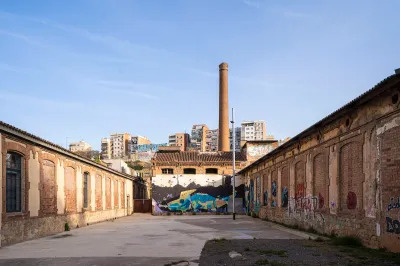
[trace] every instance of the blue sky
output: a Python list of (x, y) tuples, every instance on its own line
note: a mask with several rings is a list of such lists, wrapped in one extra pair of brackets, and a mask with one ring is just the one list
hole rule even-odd
[(0, 0), (0, 119), (58, 144), (65, 145), (67, 136), (69, 142), (84, 139), (98, 149), (101, 138), (115, 132), (125, 132), (147, 136), (155, 143), (167, 142), (168, 134), (190, 130), (192, 124), (204, 123), (215, 129), (218, 123), (218, 64), (224, 61), (229, 62), (229, 104), (235, 108), (237, 121), (266, 119), (268, 133), (278, 138), (293, 136), (367, 90), (400, 67), (400, 23), (398, 16), (400, 1), (266, 1), (260, 0), (160, 1), (28, 1)]

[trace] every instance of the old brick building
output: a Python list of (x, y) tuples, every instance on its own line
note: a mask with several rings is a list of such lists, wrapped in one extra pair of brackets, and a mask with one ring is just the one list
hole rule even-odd
[(239, 172), (245, 178), (247, 189), (248, 211), (258, 213), (259, 217), (306, 228), (312, 228), (321, 233), (343, 235), (355, 235), (361, 238), (366, 245), (373, 247), (383, 247), (393, 251), (400, 251), (400, 104), (399, 100), (400, 80), (400, 72), (387, 78), (365, 93), (302, 132), (282, 145)]
[(6, 245), (56, 233), (64, 231), (66, 224), (72, 228), (85, 226), (89, 224), (130, 214), (133, 209), (133, 191), (136, 180), (131, 176), (116, 171), (77, 155), (61, 147), (4, 123), (0, 121), (0, 173), (2, 173), (0, 194), (2, 199), (0, 203), (1, 245)]
[[(229, 198), (232, 194), (232, 188), (230, 184), (232, 172), (232, 152), (202, 152), (194, 151), (186, 152), (165, 150), (157, 152), (152, 160), (152, 193), (154, 209), (155, 212), (170, 211), (177, 211), (181, 212), (190, 211), (218, 211), (222, 206), (226, 206), (229, 202)], [(245, 165), (245, 157), (242, 153), (236, 152), (236, 168), (241, 170)], [(242, 208), (240, 201), (240, 210)]]

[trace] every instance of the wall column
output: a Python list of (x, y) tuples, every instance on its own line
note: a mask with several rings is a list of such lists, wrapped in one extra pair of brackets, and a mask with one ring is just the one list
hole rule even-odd
[(90, 200), (91, 210), (94, 211), (95, 211), (96, 207), (95, 184), (96, 180), (95, 179), (96, 174), (94, 173), (93, 175), (92, 173), (90, 174), (91, 180), (90, 184), (91, 188), (91, 195)]
[(338, 171), (339, 167), (338, 157), (339, 153), (337, 144), (329, 147), (329, 202), (328, 202), (331, 214), (337, 214), (337, 210), (339, 205), (338, 199), (339, 189), (338, 184), (339, 179), (339, 175)]
[(64, 176), (64, 165), (62, 160), (58, 159), (57, 158), (56, 171), (56, 184), (58, 189), (57, 192), (57, 214), (64, 214), (65, 208), (65, 190), (64, 185), (65, 181)]
[(40, 165), (38, 152), (31, 150), (30, 153), (30, 157), (28, 161), (28, 166), (27, 164), (29, 179), (29, 195), (28, 193), (29, 201), (29, 207), (30, 217), (34, 217), (38, 216), (40, 207), (40, 191), (39, 187), (40, 181)]

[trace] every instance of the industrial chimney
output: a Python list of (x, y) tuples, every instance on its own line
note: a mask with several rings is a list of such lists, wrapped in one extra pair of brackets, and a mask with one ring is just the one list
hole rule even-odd
[(229, 109), (228, 102), (228, 64), (224, 62), (219, 65), (219, 125), (218, 150), (221, 151), (226, 152), (230, 151), (229, 130), (229, 116), (228, 107)]

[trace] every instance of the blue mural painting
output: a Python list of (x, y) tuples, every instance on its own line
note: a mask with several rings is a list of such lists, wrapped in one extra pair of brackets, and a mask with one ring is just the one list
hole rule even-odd
[(275, 180), (272, 182), (271, 189), (271, 193), (273, 197), (272, 197), (271, 201), (271, 205), (272, 207), (276, 207), (277, 206), (276, 199), (275, 199), (277, 195), (277, 183)]
[(282, 196), (281, 194), (282, 202), (281, 200), (282, 207), (287, 207), (288, 205), (288, 191), (287, 187), (283, 187), (282, 192)]
[[(228, 213), (228, 205), (232, 198), (232, 193), (233, 187), (229, 184), (222, 185), (217, 187), (210, 186), (202, 187), (192, 183), (189, 186), (185, 187), (178, 185), (171, 187), (159, 187), (153, 184), (153, 201), (155, 206), (154, 211), (157, 212), (215, 212)], [(235, 198), (238, 198), (239, 205), (246, 203), (242, 200), (244, 196), (244, 185), (236, 187)], [(241, 210), (234, 210), (238, 213), (243, 212), (244, 205)]]
[(268, 191), (265, 191), (264, 194), (264, 204), (265, 206), (268, 205)]

